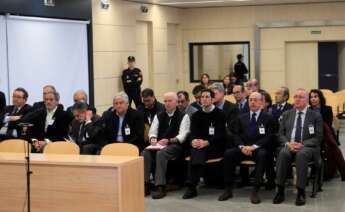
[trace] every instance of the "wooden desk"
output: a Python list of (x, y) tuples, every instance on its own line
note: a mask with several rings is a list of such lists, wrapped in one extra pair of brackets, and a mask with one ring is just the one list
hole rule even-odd
[[(139, 157), (88, 156), (82, 155), (55, 155), (31, 154), (31, 169), (33, 173), (31, 176), (31, 208), (32, 212), (106, 212), (144, 212), (144, 195), (143, 158)], [(25, 162), (23, 154), (7, 153), (0, 153), (0, 211), (9, 212), (17, 212), (26, 211), (26, 174), (24, 166)]]

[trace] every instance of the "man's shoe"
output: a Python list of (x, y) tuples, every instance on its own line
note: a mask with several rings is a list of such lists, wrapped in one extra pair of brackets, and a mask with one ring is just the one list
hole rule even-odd
[(296, 200), (295, 203), (296, 206), (301, 206), (305, 205), (306, 201), (306, 197), (305, 194), (297, 194)]
[(191, 186), (189, 187), (188, 187), (182, 198), (185, 199), (189, 199), (193, 198), (197, 196), (197, 191), (195, 186)]
[(223, 201), (228, 200), (228, 199), (233, 197), (232, 187), (226, 187), (223, 193), (223, 194), (220, 195), (218, 199), (218, 201)]
[(152, 195), (152, 199), (160, 199), (165, 197), (166, 195), (166, 193), (165, 186), (158, 186), (156, 191), (154, 191)]
[(273, 204), (278, 204), (282, 203), (285, 199), (285, 197), (284, 193), (282, 193), (278, 192), (274, 198), (273, 200)]
[(253, 191), (251, 194), (250, 198), (251, 202), (251, 203), (256, 204), (262, 203), (261, 202), (261, 201), (257, 191)]

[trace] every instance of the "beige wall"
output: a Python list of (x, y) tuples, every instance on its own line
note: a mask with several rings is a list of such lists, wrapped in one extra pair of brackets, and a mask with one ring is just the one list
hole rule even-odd
[[(106, 10), (100, 8), (100, 0), (93, 0), (93, 27), (94, 71), (95, 93), (95, 104), (100, 113), (112, 105), (112, 99), (115, 94), (123, 89), (120, 78), (122, 71), (127, 65), (127, 56), (134, 55), (137, 59), (137, 65), (139, 68), (143, 67), (144, 77), (150, 79), (144, 79), (144, 87), (152, 87), (156, 91), (156, 95), (160, 97), (172, 87), (171, 84), (176, 84), (176, 80), (171, 80), (171, 74), (172, 69), (169, 69), (168, 44), (174, 43), (177, 54), (176, 61), (181, 60), (178, 55), (182, 48), (178, 46), (178, 42), (181, 43), (181, 33), (175, 32), (174, 41), (172, 37), (168, 39), (168, 28), (169, 24), (181, 24), (182, 10), (174, 8), (148, 5), (149, 13), (141, 13), (140, 8), (141, 4), (128, 2), (119, 0), (110, 0), (110, 8)], [(176, 69), (181, 70), (181, 65), (176, 64)], [(177, 72), (176, 79), (180, 76)], [(178, 26), (174, 25), (176, 30)]]
[[(344, 27), (332, 27), (288, 28), (261, 29), (260, 49), (255, 49), (255, 35), (256, 25), (262, 23), (282, 23), (289, 22), (291, 23), (303, 21), (308, 25), (318, 24), (318, 21), (345, 20), (345, 2), (340, 3), (310, 4), (264, 6), (231, 7), (223, 8), (204, 8), (184, 10), (183, 28), (184, 66), (185, 79), (184, 86), (190, 90), (194, 87), (189, 82), (189, 74), (188, 42), (195, 42), (224, 41), (250, 41), (250, 57), (251, 77), (255, 77), (255, 61), (254, 52), (257, 51), (261, 55), (259, 71), (260, 72), (261, 84), (266, 90), (274, 90), (282, 85), (286, 85), (285, 60), (285, 43), (291, 41), (306, 41), (329, 40), (344, 40), (345, 31)], [(322, 29), (322, 35), (310, 35), (310, 30), (318, 30)]]
[[(122, 89), (120, 78), (121, 72), (126, 66), (126, 59), (128, 55), (135, 55), (138, 59), (138, 67), (143, 66), (150, 80), (144, 85), (154, 88), (159, 98), (165, 92), (172, 89), (184, 89), (191, 91), (194, 85), (189, 82), (189, 67), (188, 42), (250, 41), (250, 57), (251, 77), (255, 76), (255, 58), (254, 52), (259, 52), (261, 56), (259, 68), (262, 86), (268, 90), (275, 90), (278, 86), (286, 84), (285, 42), (328, 40), (345, 40), (345, 27), (322, 27), (261, 29), (260, 49), (255, 49), (255, 38), (256, 24), (261, 23), (293, 22), (304, 21), (314, 24), (320, 20), (345, 20), (345, 2), (318, 4), (232, 7), (214, 8), (179, 9), (167, 7), (149, 5), (149, 12), (145, 14), (141, 13), (140, 8), (141, 4), (118, 0), (110, 0), (111, 6), (107, 11), (100, 8), (100, 0), (93, 0), (94, 71), (95, 83), (95, 103), (100, 112), (111, 105), (114, 94)], [(137, 24), (142, 22), (147, 23), (148, 29), (147, 35), (142, 35)], [(149, 53), (145, 56), (138, 46), (140, 44), (147, 45)], [(322, 35), (311, 35), (310, 30), (322, 30)], [(141, 38), (146, 36), (147, 40)]]

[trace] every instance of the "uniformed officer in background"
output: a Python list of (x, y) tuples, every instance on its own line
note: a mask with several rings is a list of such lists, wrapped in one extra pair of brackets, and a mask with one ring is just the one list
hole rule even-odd
[(139, 107), (138, 106), (142, 104), (141, 99), (140, 92), (141, 94), (141, 86), (143, 79), (142, 75), (141, 70), (135, 67), (135, 57), (129, 55), (128, 60), (128, 69), (123, 70), (122, 75), (122, 81), (124, 89), (129, 98), (129, 105), (131, 105), (132, 101), (133, 100), (136, 106), (137, 109)]

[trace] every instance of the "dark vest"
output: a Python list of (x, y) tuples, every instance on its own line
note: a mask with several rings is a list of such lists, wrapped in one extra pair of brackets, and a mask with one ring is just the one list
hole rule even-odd
[[(173, 138), (177, 136), (179, 132), (180, 125), (185, 114), (176, 109), (176, 110), (170, 120), (170, 118), (166, 112), (165, 111), (158, 114), (157, 117), (159, 122), (158, 137), (157, 139), (160, 140), (165, 138), (168, 139)], [(169, 124), (170, 121), (170, 125)]]

